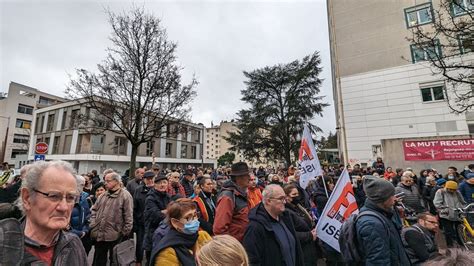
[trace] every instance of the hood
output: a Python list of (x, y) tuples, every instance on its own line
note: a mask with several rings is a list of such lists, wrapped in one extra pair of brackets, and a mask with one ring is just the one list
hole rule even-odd
[[(314, 193), (313, 191), (313, 195), (316, 196), (322, 196), (327, 197), (326, 194), (324, 187), (317, 187), (315, 191)], [(328, 194), (329, 196), (331, 195), (331, 191), (328, 190)]]
[(228, 190), (232, 191), (237, 195), (241, 195), (245, 197), (247, 196), (247, 192), (245, 189), (245, 191), (237, 186), (232, 180), (228, 180), (221, 186), (222, 190)]
[(387, 211), (377, 206), (376, 203), (375, 203), (369, 199), (366, 199), (365, 203), (363, 208), (364, 208), (375, 211), (381, 213), (389, 219), (393, 216), (393, 212), (391, 211)]

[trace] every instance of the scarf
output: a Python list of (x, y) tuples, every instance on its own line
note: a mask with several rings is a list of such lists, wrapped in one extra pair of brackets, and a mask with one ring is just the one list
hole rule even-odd
[(195, 244), (198, 238), (198, 233), (191, 235), (186, 234), (179, 232), (173, 228), (162, 238), (158, 245), (158, 250), (157, 254), (163, 250), (169, 247), (173, 248), (175, 251), (178, 259), (180, 263), (184, 266), (196, 266), (195, 262), (194, 255), (190, 252)]

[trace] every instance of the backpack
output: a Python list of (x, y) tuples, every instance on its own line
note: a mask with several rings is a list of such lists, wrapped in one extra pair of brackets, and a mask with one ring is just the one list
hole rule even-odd
[(379, 214), (373, 211), (368, 210), (364, 210), (358, 214), (353, 214), (342, 224), (340, 234), (338, 241), (340, 246), (340, 252), (343, 259), (349, 265), (362, 265), (364, 260), (363, 255), (358, 247), (362, 246), (358, 243), (356, 224), (359, 218), (363, 216), (373, 216), (380, 220), (383, 224), (389, 235), (389, 225), (387, 225), (384, 218)]

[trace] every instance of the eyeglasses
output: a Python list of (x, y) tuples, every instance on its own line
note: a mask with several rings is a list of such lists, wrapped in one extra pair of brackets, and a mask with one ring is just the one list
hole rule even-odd
[(64, 195), (63, 193), (59, 192), (43, 192), (36, 189), (33, 189), (33, 191), (34, 191), (41, 194), (51, 201), (57, 203), (61, 202), (63, 199), (64, 198), (65, 198), (67, 203), (70, 204), (74, 204), (80, 195), (72, 193), (67, 193)]
[(110, 183), (114, 181), (118, 181), (117, 180), (113, 179), (107, 179), (109, 180), (105, 179), (104, 180), (105, 183)]
[(271, 197), (273, 198), (269, 198), (272, 199), (279, 200), (281, 202), (286, 202), (286, 196), (280, 196), (282, 197), (275, 198)]

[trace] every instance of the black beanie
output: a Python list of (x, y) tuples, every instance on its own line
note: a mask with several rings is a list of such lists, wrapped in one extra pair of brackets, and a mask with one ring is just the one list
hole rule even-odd
[(365, 192), (368, 199), (369, 199), (375, 203), (380, 203), (384, 202), (388, 199), (395, 194), (395, 189), (392, 183), (382, 178), (377, 177), (373, 176), (365, 176), (363, 186)]

